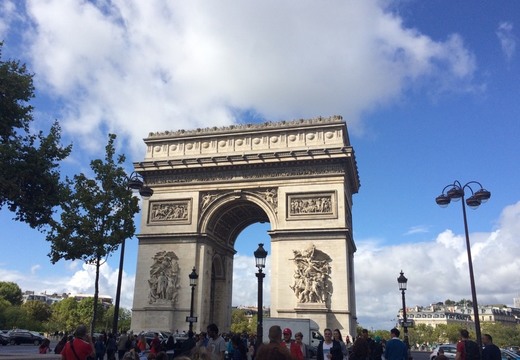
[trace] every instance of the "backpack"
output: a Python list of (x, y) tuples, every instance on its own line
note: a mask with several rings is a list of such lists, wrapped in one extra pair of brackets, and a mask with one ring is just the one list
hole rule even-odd
[(464, 341), (465, 351), (465, 360), (481, 360), (481, 357), (478, 345), (477, 343), (471, 340), (466, 340)]

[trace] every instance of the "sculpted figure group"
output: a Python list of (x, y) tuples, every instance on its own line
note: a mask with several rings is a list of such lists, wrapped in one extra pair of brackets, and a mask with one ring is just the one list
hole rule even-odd
[(293, 260), (296, 266), (294, 277), (294, 283), (289, 287), (294, 291), (299, 303), (325, 303), (329, 298), (332, 293), (332, 283), (330, 279), (330, 275), (331, 269), (330, 264), (331, 260), (329, 256), (318, 250), (313, 245), (308, 249), (303, 251), (293, 250), (294, 256)]
[(148, 281), (150, 289), (149, 296), (149, 304), (159, 301), (165, 302), (166, 301), (176, 302), (178, 294), (177, 289), (181, 286), (178, 284), (179, 266), (177, 260), (178, 260), (177, 256), (172, 252), (163, 251), (158, 253), (153, 257), (154, 262), (150, 269), (150, 278)]

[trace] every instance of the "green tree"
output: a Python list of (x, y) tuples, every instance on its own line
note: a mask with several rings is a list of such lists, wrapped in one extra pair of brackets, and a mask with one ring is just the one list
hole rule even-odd
[(4, 281), (0, 282), (0, 297), (10, 302), (10, 304), (15, 305), (21, 305), (23, 300), (22, 292), (20, 288), (16, 283), (12, 282), (2, 282)]
[(482, 334), (489, 334), (493, 337), (493, 341), (497, 346), (502, 347), (509, 346), (515, 344), (520, 344), (520, 325), (506, 324), (501, 323), (497, 322), (493, 323), (487, 322), (481, 322), (481, 330)]
[(47, 136), (42, 132), (32, 133), (30, 126), (33, 121), (33, 107), (28, 103), (34, 96), (33, 75), (29, 73), (26, 66), (18, 61), (2, 61), (2, 54), (3, 43), (0, 42), (0, 195), (0, 210), (6, 205), (9, 210), (15, 213), (15, 220), (25, 222), (34, 228), (40, 228), (48, 223), (52, 217), (53, 208), (60, 204), (63, 185), (60, 181), (59, 162), (70, 154), (71, 146), (64, 147), (60, 146), (61, 134), (61, 128), (56, 121), (52, 126)]
[(6, 329), (8, 328), (6, 324), (6, 310), (11, 307), (12, 307), (12, 304), (7, 300), (2, 297), (0, 297), (0, 328), (2, 329)]
[(78, 303), (73, 297), (69, 297), (51, 305), (52, 314), (49, 322), (47, 326), (48, 331), (54, 332), (57, 331), (72, 332), (79, 323), (78, 318)]
[[(251, 322), (249, 316), (248, 318), (245, 309), (233, 309), (231, 317), (231, 331), (234, 333), (251, 332)], [(255, 327), (254, 331), (256, 332), (256, 321), (254, 322)]]
[[(79, 301), (77, 308), (78, 320), (78, 324), (80, 323), (85, 324), (92, 323), (93, 315), (94, 304), (94, 300), (91, 296), (90, 298), (85, 298)], [(98, 314), (96, 322), (94, 325), (94, 330), (102, 330), (104, 327), (103, 321), (106, 310), (99, 300), (96, 309), (97, 314)]]
[(23, 310), (27, 313), (28, 317), (36, 321), (41, 323), (45, 322), (49, 320), (52, 314), (51, 308), (49, 304), (39, 301), (30, 300), (32, 301), (28, 301), (21, 306)]
[[(134, 216), (138, 211), (138, 201), (127, 187), (127, 176), (122, 165), (125, 161), (125, 155), (120, 155), (114, 160), (115, 154), (114, 142), (117, 136), (110, 133), (104, 161), (100, 159), (92, 160), (90, 165), (95, 175), (95, 179), (90, 179), (84, 174), (75, 175), (72, 180), (67, 177), (66, 200), (61, 203), (62, 211), (60, 221), (52, 221), (46, 239), (51, 242), (51, 251), (49, 255), (53, 264), (61, 259), (72, 260), (80, 259), (89, 264), (94, 265), (96, 270), (94, 298), (93, 304), (97, 304), (99, 292), (99, 270), (106, 257), (116, 249), (122, 241), (133, 236), (135, 232)], [(92, 333), (97, 320), (97, 307), (94, 306), (91, 328)]]

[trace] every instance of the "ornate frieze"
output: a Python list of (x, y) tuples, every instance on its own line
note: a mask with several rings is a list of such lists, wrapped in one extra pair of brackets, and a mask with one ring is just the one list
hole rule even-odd
[(149, 287), (149, 303), (175, 304), (178, 296), (179, 282), (179, 271), (178, 258), (173, 251), (163, 251), (157, 252), (153, 258), (153, 263), (150, 269), (150, 276), (148, 281)]
[(345, 175), (345, 167), (341, 164), (331, 164), (318, 166), (312, 168), (304, 167), (289, 167), (277, 168), (273, 166), (254, 169), (244, 169), (240, 171), (209, 171), (191, 172), (185, 173), (181, 172), (171, 173), (159, 173), (147, 175), (146, 181), (147, 185), (162, 185), (182, 183), (203, 182), (238, 181), (250, 179), (258, 179), (307, 176), (338, 175)]
[(178, 199), (180, 200), (158, 201), (150, 202), (149, 220), (149, 224), (179, 223), (190, 223), (191, 219), (191, 199)]
[(174, 131), (168, 132), (151, 133), (145, 141), (147, 145), (146, 159), (175, 159), (191, 157), (200, 157), (208, 154), (225, 155), (236, 153), (261, 153), (279, 149), (322, 148), (332, 146), (336, 147), (347, 145), (348, 139), (345, 138), (344, 123), (341, 117), (320, 118), (282, 122), (269, 122), (261, 124), (234, 125), (229, 127)]
[(308, 193), (287, 194), (287, 220), (298, 220), (304, 218), (320, 219), (327, 218), (337, 218), (337, 195), (335, 191), (329, 191), (331, 192)]
[(296, 268), (293, 275), (294, 279), (293, 285), (290, 285), (297, 299), (298, 303), (328, 303), (333, 290), (330, 276), (331, 272), (331, 264), (332, 260), (328, 255), (321, 251), (316, 249), (315, 245), (313, 245), (303, 251), (297, 250), (293, 250), (294, 257), (291, 259), (294, 263)]

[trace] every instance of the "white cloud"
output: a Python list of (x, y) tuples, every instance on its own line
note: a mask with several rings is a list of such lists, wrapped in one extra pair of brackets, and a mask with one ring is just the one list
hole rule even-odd
[[(372, 243), (357, 239), (358, 250), (355, 256), (355, 262), (358, 320), (362, 325), (376, 328), (387, 328), (394, 324), (390, 320), (395, 319), (398, 310), (401, 306), (401, 297), (398, 289), (397, 278), (402, 268), (408, 280), (408, 288), (406, 296), (408, 306), (425, 305), (448, 299), (457, 300), (471, 298), (465, 236), (454, 234), (451, 230), (447, 230), (437, 236), (433, 241), (374, 248)], [(520, 244), (514, 235), (520, 233), (520, 202), (505, 208), (502, 213), (496, 230), (489, 233), (470, 233), (477, 298), (480, 304), (505, 304), (512, 305), (514, 297), (518, 296), (520, 285), (520, 262), (517, 255), (520, 251)]]
[(501, 48), (507, 60), (510, 61), (514, 55), (516, 50), (516, 44), (517, 40), (513, 32), (513, 24), (510, 22), (501, 22), (498, 27), (496, 34), (500, 42)]
[(404, 235), (410, 235), (422, 233), (428, 233), (428, 226), (422, 225), (417, 225), (419, 226), (414, 226), (409, 229)]
[(103, 148), (107, 129), (130, 139), (134, 155), (142, 157), (142, 138), (151, 131), (224, 125), (237, 121), (236, 112), (252, 110), (271, 120), (339, 114), (350, 122), (351, 131), (362, 131), (359, 119), (361, 114), (399, 98), (409, 88), (427, 83), (429, 88), (439, 91), (467, 88), (475, 68), (474, 57), (455, 33), (444, 42), (437, 42), (415, 30), (404, 28), (401, 18), (382, 7), (379, 1), (348, 2), (334, 1), (319, 5), (310, 1), (299, 2), (298, 6), (271, 1), (257, 3), (224, 1), (216, 4), (206, 2), (128, 1), (98, 2), (46, 0), (27, 1), (27, 15), (32, 25), (25, 25), (22, 31), (40, 90), (63, 103), (61, 119), (66, 134), (74, 137), (76, 146), (93, 151)]

